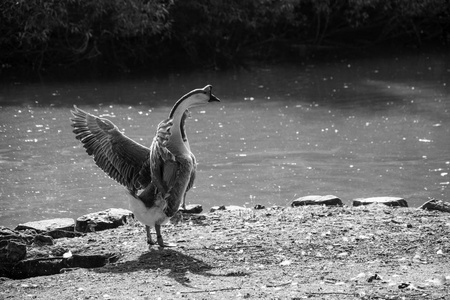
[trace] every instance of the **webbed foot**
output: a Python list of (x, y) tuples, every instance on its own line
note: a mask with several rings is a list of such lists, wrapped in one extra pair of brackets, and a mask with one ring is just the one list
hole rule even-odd
[(175, 243), (166, 243), (161, 239), (163, 238), (159, 239), (158, 237), (158, 244), (160, 248), (164, 248), (177, 247), (177, 244)]
[(165, 247), (165, 246), (162, 236), (157, 236), (157, 242), (160, 247)]
[(161, 233), (161, 225), (155, 224), (155, 229), (157, 236), (157, 241), (158, 245), (162, 248), (167, 247), (175, 247), (176, 245), (177, 244), (169, 243), (164, 243)]

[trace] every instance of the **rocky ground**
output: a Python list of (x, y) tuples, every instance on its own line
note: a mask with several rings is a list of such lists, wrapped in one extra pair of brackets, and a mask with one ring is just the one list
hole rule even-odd
[[(90, 233), (79, 237), (55, 239), (55, 246), (60, 252), (73, 254), (109, 252), (119, 254), (118, 260), (103, 267), (88, 269), (84, 268), (64, 269), (61, 274), (17, 280), (2, 278), (0, 285), (0, 299), (286, 299), (450, 299), (450, 219), (448, 213), (407, 208), (393, 208), (382, 205), (356, 207), (329, 207), (309, 206), (294, 208), (276, 208), (241, 211), (219, 211), (207, 214), (205, 219), (185, 220), (179, 224), (165, 226), (163, 234), (167, 242), (176, 243), (175, 247), (161, 249), (155, 245), (149, 250), (146, 244), (144, 227), (138, 223), (132, 222), (118, 228)], [(30, 249), (29, 254), (37, 253), (44, 249)]]

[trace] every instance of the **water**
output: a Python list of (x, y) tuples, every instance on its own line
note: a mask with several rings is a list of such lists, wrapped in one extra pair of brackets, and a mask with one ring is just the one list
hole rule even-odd
[(411, 206), (418, 206), (431, 197), (449, 200), (450, 162), (450, 55), (430, 54), (397, 57), (393, 56), (291, 65), (257, 67), (250, 71), (196, 72), (108, 81), (51, 82), (44, 84), (9, 84), (0, 86), (0, 225), (12, 227), (22, 222), (57, 217), (74, 217), (112, 207), (128, 207), (124, 189), (98, 169), (71, 132), (69, 109), (74, 104), (92, 113), (109, 118), (130, 137), (149, 146), (158, 123), (166, 118), (173, 103), (184, 93), (207, 84), (214, 85), (213, 92), (223, 101), (194, 110), (187, 126), (191, 147), (199, 162), (195, 188), (188, 193), (187, 203), (201, 203), (207, 211), (212, 205), (287, 205), (297, 197), (312, 194), (334, 194), (350, 205), (353, 198), (372, 196), (403, 196)]

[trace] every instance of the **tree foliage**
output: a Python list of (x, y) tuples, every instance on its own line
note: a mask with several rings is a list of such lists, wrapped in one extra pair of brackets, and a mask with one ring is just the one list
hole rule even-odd
[(3, 0), (1, 4), (1, 12), (0, 43), (3, 59), (7, 61), (12, 60), (18, 63), (29, 63), (36, 69), (40, 69), (43, 65), (56, 64), (75, 64), (85, 60), (92, 60), (104, 55), (107, 60), (118, 60), (124, 58), (139, 58), (142, 49), (148, 47), (151, 42), (162, 41), (169, 33), (170, 26), (168, 9), (171, 5), (170, 1), (158, 0), (143, 1), (137, 0)]
[(450, 2), (446, 0), (283, 0), (78, 0), (2, 0), (0, 4), (0, 57), (2, 65), (23, 65), (37, 69), (55, 65), (71, 66), (85, 62), (106, 63), (126, 68), (144, 64), (167, 64), (175, 61), (181, 64), (192, 63), (212, 63), (216, 65), (239, 63), (247, 58), (265, 58), (279, 55), (298, 47), (319, 46), (367, 45), (392, 41), (420, 45), (431, 41), (447, 43), (450, 37)]

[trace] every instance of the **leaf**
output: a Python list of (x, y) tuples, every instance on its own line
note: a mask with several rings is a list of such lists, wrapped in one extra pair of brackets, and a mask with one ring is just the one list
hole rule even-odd
[(354, 281), (359, 279), (362, 278), (363, 278), (367, 275), (364, 273), (359, 273), (358, 275), (350, 279), (350, 280)]
[(63, 258), (67, 259), (72, 257), (72, 253), (70, 250), (68, 251), (67, 252), (63, 254)]
[(278, 265), (283, 266), (287, 266), (292, 264), (292, 261), (288, 260), (285, 260), (283, 261)]

